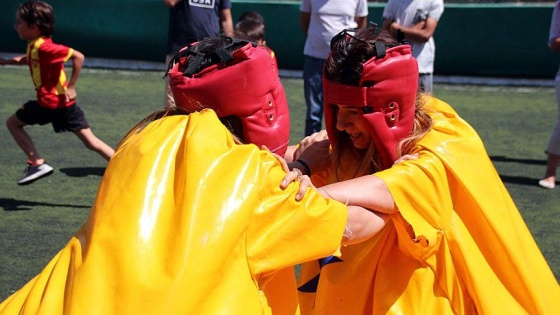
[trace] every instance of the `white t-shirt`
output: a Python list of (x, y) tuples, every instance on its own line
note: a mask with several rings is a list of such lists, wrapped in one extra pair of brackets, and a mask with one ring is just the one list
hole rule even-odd
[[(560, 0), (557, 0), (555, 4), (554, 9), (552, 15), (549, 33), (548, 44), (549, 48), (550, 47), (552, 43), (556, 38), (560, 37)], [(555, 76), (555, 81), (560, 82), (560, 67)]]
[(304, 55), (322, 59), (326, 59), (330, 50), (330, 42), (332, 37), (343, 30), (358, 27), (354, 17), (366, 17), (368, 14), (367, 0), (302, 0), (300, 11), (310, 13), (310, 20), (309, 27), (304, 49)]
[[(398, 24), (405, 27), (410, 27), (416, 24), (423, 19), (428, 17), (438, 22), (444, 10), (444, 4), (443, 0), (389, 0), (383, 12), (383, 19), (394, 20)], [(435, 54), (435, 43), (432, 36), (427, 43), (413, 42), (413, 56), (417, 59), (420, 73), (433, 73)]]
[(555, 5), (552, 16), (550, 26), (548, 44), (550, 48), (551, 44), (554, 40), (556, 38), (560, 37), (560, 0), (555, 1)]

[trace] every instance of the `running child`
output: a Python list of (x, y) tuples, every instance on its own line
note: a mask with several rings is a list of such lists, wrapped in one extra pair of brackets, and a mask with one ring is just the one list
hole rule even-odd
[[(27, 102), (8, 118), (6, 124), (15, 141), (28, 157), (28, 166), (25, 176), (18, 181), (19, 185), (29, 184), (52, 173), (53, 169), (38, 152), (29, 134), (23, 128), (28, 125), (43, 125), (51, 123), (56, 133), (71, 131), (84, 143), (87, 148), (96, 152), (108, 161), (114, 155), (114, 149), (95, 136), (90, 128), (83, 111), (76, 103), (76, 91), (75, 86), (85, 58), (82, 53), (72, 48), (54, 43), (52, 39), (55, 21), (53, 7), (43, 1), (29, 1), (19, 5), (16, 14), (16, 20), (14, 27), (20, 38), (28, 41), (26, 54), (8, 59), (0, 58), (0, 65), (20, 65), (27, 64), (37, 93), (37, 98)], [(72, 62), (72, 73), (68, 80), (63, 64), (69, 60)]]

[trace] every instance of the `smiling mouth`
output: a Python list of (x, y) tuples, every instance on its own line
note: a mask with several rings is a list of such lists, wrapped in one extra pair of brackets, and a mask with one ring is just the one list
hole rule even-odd
[(350, 140), (351, 141), (352, 141), (353, 146), (359, 149), (362, 149), (364, 133), (352, 133), (354, 134), (347, 133)]

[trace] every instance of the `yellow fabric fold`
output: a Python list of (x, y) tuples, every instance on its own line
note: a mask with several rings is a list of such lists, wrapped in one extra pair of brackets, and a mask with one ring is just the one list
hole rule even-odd
[(347, 218), (347, 210), (343, 204), (322, 198), (319, 194), (310, 190), (302, 202), (295, 201), (298, 184), (293, 183), (283, 192), (278, 186), (285, 173), (273, 155), (252, 145), (237, 145), (213, 111), (206, 110), (186, 116), (171, 116), (153, 122), (140, 131), (125, 138), (109, 163), (88, 220), (69, 242), (41, 273), (0, 305), (0, 314), (267, 314), (295, 314), (298, 310), (293, 265), (334, 253), (338, 248)]
[(560, 287), (490, 160), (478, 135), (450, 106), (434, 98), (430, 98), (427, 104), (434, 122), (433, 129), (418, 144), (419, 159), (400, 163), (387, 170), (375, 174), (386, 183), (400, 212), (392, 216), (389, 223), (380, 234), (364, 243), (342, 248), (341, 261), (322, 265), (317, 285), (311, 290), (309, 284), (316, 281), (320, 266), (316, 261), (304, 264), (299, 281), (302, 314), (555, 314), (560, 308)]

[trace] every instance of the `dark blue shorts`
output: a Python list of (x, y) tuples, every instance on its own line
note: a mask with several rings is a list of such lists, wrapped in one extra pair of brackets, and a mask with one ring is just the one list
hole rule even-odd
[(68, 131), (74, 132), (82, 129), (89, 128), (89, 126), (84, 113), (80, 107), (76, 104), (70, 106), (65, 108), (55, 109), (50, 109), (42, 107), (35, 101), (29, 101), (16, 111), (15, 115), (23, 122), (29, 125), (36, 125), (34, 124), (44, 125), (48, 123), (51, 123), (55, 132), (58, 133)]

